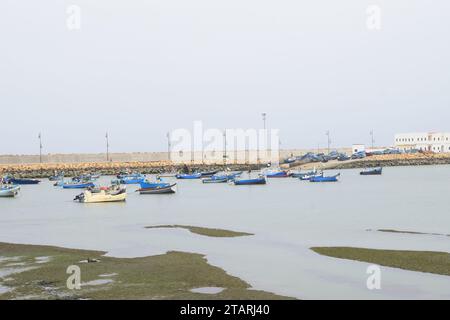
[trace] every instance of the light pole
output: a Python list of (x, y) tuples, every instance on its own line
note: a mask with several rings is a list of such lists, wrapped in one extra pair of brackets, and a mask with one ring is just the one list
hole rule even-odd
[(108, 163), (109, 161), (109, 136), (107, 131), (105, 136), (106, 142), (106, 157)]
[(223, 151), (224, 149), (223, 154), (223, 163), (225, 168), (226, 168), (227, 156), (227, 143), (226, 130), (224, 130), (223, 133), (223, 142), (224, 144)]
[(40, 148), (39, 155), (40, 163), (42, 163), (42, 151), (43, 147), (42, 142), (42, 138), (41, 133), (38, 134), (39, 144), (39, 150)]
[(263, 112), (262, 114), (263, 124), (263, 128), (265, 131), (266, 127), (266, 119), (267, 113)]
[(372, 149), (374, 149), (374, 142), (375, 144), (374, 136), (374, 132), (372, 129), (370, 132), (371, 137), (371, 141)]
[(167, 133), (166, 137), (167, 135), (168, 145), (168, 160), (171, 161), (171, 145), (170, 136), (170, 132), (167, 132)]
[(326, 131), (327, 141), (328, 150), (328, 154), (330, 154), (330, 148), (331, 142), (330, 135), (330, 131), (328, 131), (330, 130)]

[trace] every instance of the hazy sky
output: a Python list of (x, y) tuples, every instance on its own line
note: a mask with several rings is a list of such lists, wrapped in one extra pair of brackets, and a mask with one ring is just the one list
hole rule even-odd
[[(38, 132), (42, 131), (45, 153), (103, 152), (105, 131), (110, 131), (111, 151), (157, 151), (166, 149), (166, 131), (182, 127), (191, 128), (193, 120), (202, 120), (205, 127), (224, 128), (262, 127), (261, 112), (268, 113), (267, 126), (280, 129), (282, 148), (326, 146), (325, 130), (331, 130), (333, 146), (345, 146), (354, 143), (370, 143), (370, 129), (375, 129), (377, 144), (390, 145), (396, 132), (423, 131), (450, 131), (450, 2), (446, 0), (341, 0), (276, 0), (121, 0), (1, 0), (0, 6), (0, 116), (3, 132), (0, 142), (0, 154), (38, 153)], [(381, 31), (370, 31), (366, 25), (366, 8), (373, 3), (382, 9)], [(66, 27), (67, 7), (72, 3), (81, 7), (81, 30), (70, 30)]]

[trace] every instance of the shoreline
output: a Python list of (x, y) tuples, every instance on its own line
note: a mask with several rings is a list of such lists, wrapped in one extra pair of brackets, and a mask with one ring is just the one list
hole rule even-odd
[[(53, 246), (18, 244), (0, 242), (0, 300), (58, 299), (81, 300), (155, 299), (159, 300), (174, 299), (200, 300), (204, 299), (223, 300), (247, 299), (252, 300), (283, 300), (292, 298), (252, 288), (250, 284), (218, 267), (211, 265), (203, 254), (178, 251), (169, 251), (164, 254), (133, 258), (118, 258), (106, 256), (104, 251), (73, 249)], [(78, 267), (81, 287), (77, 289), (67, 287), (67, 282), (72, 271), (67, 273), (68, 268)], [(208, 289), (221, 289), (216, 291)]]

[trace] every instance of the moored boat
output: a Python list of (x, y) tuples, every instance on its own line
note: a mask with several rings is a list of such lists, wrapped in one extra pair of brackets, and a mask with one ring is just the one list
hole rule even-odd
[(234, 180), (234, 185), (260, 185), (268, 183), (265, 176), (259, 176), (258, 178), (240, 179), (238, 179)]
[(381, 175), (382, 173), (383, 168), (381, 167), (377, 167), (379, 168), (368, 169), (364, 169), (364, 170), (360, 172), (360, 175)]
[(0, 185), (0, 197), (14, 197), (18, 194), (20, 190), (20, 186), (12, 185)]
[(287, 171), (281, 170), (283, 171), (269, 171), (265, 173), (265, 176), (268, 178), (283, 178), (291, 176), (289, 175), (291, 174)]
[(93, 187), (95, 187), (95, 184), (92, 182), (70, 182), (68, 183), (61, 184), (64, 189), (83, 189)]
[(136, 190), (141, 194), (169, 194), (176, 193), (177, 189), (177, 185), (175, 182), (174, 184), (170, 184), (167, 186), (161, 186), (153, 188), (143, 188)]
[(213, 177), (207, 178), (202, 179), (202, 183), (225, 183), (229, 181), (228, 177), (226, 176), (211, 176)]
[(156, 180), (156, 182), (152, 182), (146, 179), (139, 183), (140, 184), (140, 188), (143, 189), (153, 188), (164, 187), (170, 186), (172, 184), (163, 181), (159, 175)]
[(111, 188), (113, 189), (108, 188), (104, 189), (104, 188), (97, 190), (94, 193), (93, 190), (86, 190), (81, 194), (75, 197), (74, 201), (78, 201), (84, 203), (91, 203), (114, 202), (120, 202), (125, 201), (127, 196), (126, 189), (118, 187), (120, 188)]
[(177, 174), (176, 177), (178, 179), (199, 179), (203, 176), (202, 175), (201, 173), (194, 173), (190, 174)]
[(340, 175), (340, 173), (337, 174), (333, 176), (317, 176), (311, 177), (309, 181), (312, 182), (337, 182)]
[(146, 177), (142, 175), (141, 176), (127, 177), (119, 179), (119, 182), (122, 184), (139, 184), (145, 181)]
[(6, 176), (3, 180), (7, 183), (15, 185), (31, 185), (38, 184), (42, 181), (35, 179), (31, 179), (15, 178)]
[(215, 171), (211, 171), (201, 172), (201, 177), (209, 177), (214, 175), (218, 173), (220, 171), (218, 170), (213, 170)]

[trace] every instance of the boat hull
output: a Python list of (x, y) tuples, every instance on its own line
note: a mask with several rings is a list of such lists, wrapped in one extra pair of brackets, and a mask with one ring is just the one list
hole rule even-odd
[(62, 187), (65, 189), (83, 189), (91, 187), (95, 187), (95, 184), (93, 183), (83, 183), (81, 184), (64, 184)]
[(117, 194), (112, 194), (106, 193), (103, 189), (101, 192), (97, 193), (92, 193), (89, 191), (85, 191), (79, 202), (84, 203), (96, 203), (115, 202), (121, 202), (126, 201), (127, 194), (126, 192), (122, 192)]
[(177, 189), (176, 184), (174, 184), (167, 186), (163, 187), (149, 188), (142, 188), (138, 190), (137, 191), (141, 194), (171, 194), (176, 193)]
[(310, 177), (312, 178), (308, 181), (315, 183), (326, 182), (338, 182), (338, 177), (341, 175), (337, 174), (339, 175), (324, 177), (325, 176), (320, 176)]
[(197, 173), (199, 174), (180, 174), (176, 175), (176, 178), (179, 179), (200, 179), (202, 177), (201, 173)]
[(6, 180), (9, 183), (16, 185), (33, 185), (38, 184), (42, 181), (34, 179), (21, 179), (11, 178)]
[(234, 180), (234, 184), (237, 185), (263, 185), (267, 183), (266, 179), (264, 178), (257, 178), (255, 179), (250, 179)]
[(376, 168), (378, 169), (374, 169), (360, 172), (360, 175), (382, 175), (382, 168)]
[(15, 187), (11, 187), (1, 188), (0, 191), (0, 197), (14, 197), (19, 193), (20, 187), (18, 186), (13, 186)]
[(154, 188), (163, 187), (167, 187), (171, 185), (170, 183), (160, 182), (151, 183), (151, 182), (142, 181), (140, 184), (140, 188), (143, 189)]

